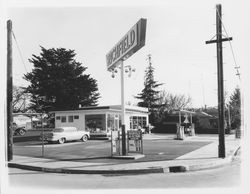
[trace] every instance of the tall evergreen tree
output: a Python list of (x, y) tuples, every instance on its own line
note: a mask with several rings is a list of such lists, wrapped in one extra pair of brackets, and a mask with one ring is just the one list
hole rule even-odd
[(76, 53), (72, 50), (67, 50), (64, 48), (58, 48), (46, 49), (41, 46), (41, 51), (40, 56), (32, 55), (32, 57), (29, 61), (33, 63), (34, 67), (31, 72), (24, 75), (24, 79), (30, 82), (30, 84), (25, 91), (31, 94), (31, 109), (38, 111), (47, 111), (53, 109), (74, 109), (79, 107), (79, 105), (83, 106), (96, 105), (99, 95), (96, 80), (92, 78), (87, 74), (82, 73), (88, 68), (83, 67), (81, 63), (75, 60)]
[(241, 124), (241, 101), (240, 88), (236, 87), (238, 88), (235, 88), (234, 92), (230, 97), (230, 101), (229, 101), (231, 117), (232, 128), (239, 128)]
[(141, 93), (138, 94), (135, 98), (142, 100), (138, 103), (138, 106), (145, 107), (149, 108), (149, 114), (150, 112), (149, 119), (150, 123), (153, 124), (154, 124), (155, 121), (154, 110), (157, 106), (157, 102), (159, 99), (158, 95), (159, 91), (157, 91), (157, 89), (161, 84), (154, 80), (154, 68), (152, 65), (151, 59), (151, 55), (148, 55), (148, 58), (149, 64), (145, 72), (144, 83), (144, 88)]

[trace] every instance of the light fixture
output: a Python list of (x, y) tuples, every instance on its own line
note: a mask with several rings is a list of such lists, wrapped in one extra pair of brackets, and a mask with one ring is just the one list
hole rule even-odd
[(111, 77), (114, 78), (115, 76), (113, 72), (112, 73)]

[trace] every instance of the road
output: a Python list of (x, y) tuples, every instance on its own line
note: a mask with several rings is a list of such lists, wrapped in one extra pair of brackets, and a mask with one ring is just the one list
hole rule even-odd
[(175, 188), (221, 188), (225, 187), (228, 188), (240, 186), (241, 180), (241, 174), (240, 170), (241, 162), (240, 162), (239, 156), (229, 165), (219, 168), (193, 172), (179, 173), (163, 173), (138, 175), (106, 176), (108, 175), (85, 175), (47, 173), (38, 172), (9, 168), (9, 179), (10, 187), (14, 189), (22, 188), (23, 189), (96, 189), (153, 189), (160, 188), (164, 189)]

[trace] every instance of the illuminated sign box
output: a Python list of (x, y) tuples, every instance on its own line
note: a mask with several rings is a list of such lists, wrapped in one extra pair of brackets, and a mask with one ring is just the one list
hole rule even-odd
[(107, 67), (108, 71), (112, 71), (116, 66), (119, 61), (123, 60), (123, 61), (130, 57), (131, 56), (141, 48), (145, 45), (146, 27), (146, 19), (140, 19), (123, 37), (108, 53), (106, 56)]

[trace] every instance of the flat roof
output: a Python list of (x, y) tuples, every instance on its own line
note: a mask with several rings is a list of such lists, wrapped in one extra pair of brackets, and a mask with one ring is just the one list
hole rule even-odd
[[(80, 107), (76, 109), (71, 109), (57, 110), (53, 110), (49, 112), (63, 112), (70, 111), (91, 110), (112, 110), (121, 111), (121, 105), (111, 105), (107, 106), (92, 106), (84, 107)], [(125, 108), (126, 111), (130, 111), (139, 112), (148, 113), (148, 108), (135, 106), (130, 106), (126, 105)]]

